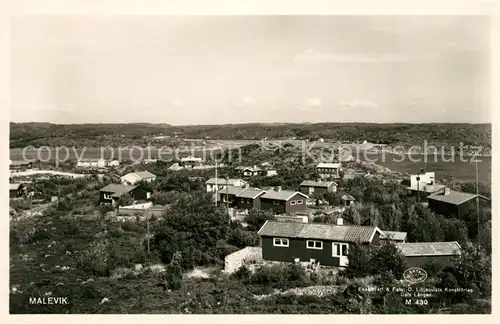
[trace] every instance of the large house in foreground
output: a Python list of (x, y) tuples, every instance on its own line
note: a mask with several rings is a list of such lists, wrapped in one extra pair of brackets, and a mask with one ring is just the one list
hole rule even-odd
[(407, 263), (409, 267), (422, 267), (431, 262), (439, 265), (442, 267), (453, 265), (456, 259), (461, 253), (461, 248), (459, 244), (455, 242), (430, 242), (408, 243), (395, 244), (405, 257)]
[(262, 254), (263, 259), (269, 261), (294, 262), (318, 262), (322, 265), (344, 267), (348, 265), (348, 259), (349, 249), (352, 244), (357, 244), (380, 245), (380, 237), (383, 233), (377, 226), (358, 226), (311, 223), (281, 222), (271, 221), (267, 221), (258, 232), (261, 240)]

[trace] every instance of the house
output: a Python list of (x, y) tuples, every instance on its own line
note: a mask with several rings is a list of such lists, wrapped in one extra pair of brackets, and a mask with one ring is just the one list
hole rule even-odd
[(202, 166), (202, 160), (203, 159), (191, 156), (190, 156), (186, 157), (180, 159), (179, 165), (184, 168), (190, 168)]
[(9, 198), (16, 198), (23, 197), (26, 192), (26, 187), (21, 183), (10, 183), (9, 186)]
[(422, 267), (431, 262), (439, 264), (442, 267), (450, 266), (454, 264), (456, 257), (461, 254), (461, 248), (459, 244), (455, 242), (431, 242), (409, 243), (400, 243), (395, 246), (401, 251), (405, 258), (409, 267)]
[(157, 159), (143, 159), (142, 162), (144, 164), (148, 164), (155, 163), (159, 160)]
[(455, 215), (459, 218), (461, 218), (463, 214), (467, 212), (470, 208), (474, 206), (475, 200), (477, 197), (482, 198), (486, 198), (475, 194), (456, 191), (449, 188), (445, 188), (441, 193), (434, 194), (427, 196), (428, 203), (428, 207), (433, 211), (439, 214), (447, 216)]
[(32, 168), (33, 162), (21, 160), (10, 160), (10, 167), (9, 165), (10, 170), (23, 171), (27, 170)]
[(248, 184), (245, 180), (239, 179), (234, 179), (214, 178), (210, 178), (206, 183), (207, 188), (207, 192), (210, 192), (223, 191), (226, 186), (228, 186), (243, 187), (243, 188), (248, 186)]
[(266, 174), (265, 170), (264, 170), (256, 165), (250, 167), (246, 166), (240, 166), (235, 169), (240, 172), (241, 172), (241, 175), (243, 178), (247, 177), (260, 176)]
[(350, 207), (353, 203), (355, 200), (355, 199), (352, 195), (348, 194), (344, 194), (341, 198), (341, 199), (344, 203), (345, 208), (346, 207)]
[(258, 188), (247, 188), (236, 195), (237, 202), (236, 205), (238, 209), (243, 210), (257, 209), (261, 209), (261, 202), (260, 197), (267, 192), (266, 191)]
[(276, 169), (271, 169), (271, 168), (269, 169), (265, 169), (265, 176), (269, 177), (274, 176), (276, 176), (278, 174)]
[(307, 208), (306, 201), (308, 198), (308, 196), (300, 192), (295, 191), (281, 190), (281, 187), (276, 190), (271, 190), (267, 191), (262, 195), (260, 197), (261, 209), (271, 210), (277, 214), (292, 214), (298, 211), (303, 210)]
[(403, 243), (406, 241), (407, 233), (405, 232), (392, 231), (388, 231), (384, 230), (383, 233), (380, 238), (383, 241), (387, 243)]
[(125, 184), (134, 185), (137, 183), (142, 181), (149, 182), (156, 180), (156, 175), (153, 174), (147, 171), (140, 171), (136, 172), (132, 172), (125, 175), (120, 178), (122, 183)]
[(333, 179), (340, 178), (340, 176), (339, 171), (341, 167), (341, 163), (319, 163), (316, 167), (316, 171), (320, 178), (328, 180), (329, 179)]
[(445, 185), (435, 184), (435, 172), (426, 172), (421, 174), (410, 175), (410, 186), (406, 188), (409, 192), (415, 195), (419, 194), (425, 197), (432, 194), (439, 193), (444, 191)]
[(226, 186), (224, 189), (219, 191), (220, 199), (223, 203), (227, 203), (230, 207), (235, 207), (237, 203), (237, 198), (236, 198), (238, 194), (246, 189), (242, 187), (236, 186)]
[(304, 180), (300, 185), (300, 191), (305, 194), (309, 195), (316, 194), (321, 195), (328, 192), (336, 192), (337, 190), (337, 185), (335, 182), (331, 181), (322, 181)]
[(107, 165), (107, 163), (105, 159), (101, 158), (97, 159), (98, 158), (90, 158), (88, 159), (82, 159), (78, 160), (76, 165), (77, 167), (86, 168), (105, 168)]
[(378, 227), (372, 226), (354, 226), (313, 223), (280, 222), (270, 221), (266, 221), (258, 232), (261, 240), (262, 254), (264, 260), (272, 261), (291, 262), (319, 262), (321, 265), (347, 267), (348, 263), (348, 256), (350, 247), (354, 244), (363, 244), (380, 245), (379, 237), (383, 233)]
[(147, 200), (151, 198), (151, 192), (150, 192), (143, 188), (136, 186), (120, 184), (109, 184), (100, 190), (100, 204), (109, 204), (116, 205), (118, 200), (122, 197), (128, 195), (135, 200)]
[(111, 167), (117, 167), (121, 164), (120, 163), (118, 160), (114, 159), (115, 160), (107, 161), (106, 162), (106, 166)]

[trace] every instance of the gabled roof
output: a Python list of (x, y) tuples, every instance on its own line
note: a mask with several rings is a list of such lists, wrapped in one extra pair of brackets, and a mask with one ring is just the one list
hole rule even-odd
[(451, 242), (430, 242), (408, 243), (399, 243), (395, 244), (397, 248), (401, 250), (402, 254), (405, 256), (429, 256), (448, 255), (461, 254), (461, 248), (459, 244), (455, 241)]
[(246, 183), (247, 182), (241, 179), (227, 179), (227, 180), (223, 178), (211, 178), (205, 183), (210, 184), (214, 184), (217, 182), (218, 185), (224, 185), (227, 183), (232, 186), (239, 182), (244, 183)]
[(376, 232), (382, 233), (376, 226), (366, 226), (338, 225), (327, 224), (307, 223), (293, 223), (266, 221), (259, 231), (257, 235), (266, 236), (291, 238), (314, 239), (346, 242), (359, 243), (371, 243), (372, 240)]
[(339, 163), (320, 163), (315, 167), (318, 168), (340, 168), (341, 166), (341, 164)]
[(246, 198), (255, 199), (259, 196), (265, 193), (266, 193), (266, 191), (258, 188), (247, 188), (238, 194), (237, 193), (237, 197), (242, 198)]
[(236, 196), (240, 193), (245, 190), (245, 188), (237, 186), (225, 186), (227, 187), (219, 191), (220, 194), (236, 195)]
[(134, 176), (135, 177), (140, 180), (152, 178), (156, 177), (155, 175), (148, 171), (140, 171), (136, 172), (132, 172), (125, 175), (125, 176), (130, 175)]
[(427, 197), (430, 200), (440, 201), (446, 203), (455, 205), (459, 205), (477, 197), (477, 195), (476, 194), (461, 192), (453, 190), (450, 190), (450, 193), (445, 195), (446, 194), (433, 194)]
[(332, 185), (336, 185), (338, 184), (332, 181), (320, 181), (308, 180), (304, 180), (300, 185), (300, 186), (317, 187), (325, 187), (327, 188), (331, 186)]
[(383, 230), (380, 238), (383, 239), (392, 240), (403, 241), (406, 239), (407, 235), (407, 233), (406, 232), (390, 231)]
[(263, 169), (257, 166), (240, 166), (236, 168), (236, 170), (245, 171), (245, 170), (249, 170), (253, 172), (262, 171)]
[(19, 190), (19, 188), (23, 185), (20, 183), (10, 183), (9, 186), (9, 190)]
[(282, 190), (278, 191), (274, 190), (270, 190), (265, 192), (265, 194), (260, 197), (264, 199), (281, 200), (287, 201), (290, 199), (294, 196), (298, 194), (302, 196), (306, 199), (309, 197), (301, 192), (295, 191)]
[(106, 192), (115, 193), (111, 196), (118, 197), (122, 195), (122, 194), (127, 193), (138, 187), (136, 186), (127, 185), (119, 184), (110, 184), (99, 190), (102, 192)]

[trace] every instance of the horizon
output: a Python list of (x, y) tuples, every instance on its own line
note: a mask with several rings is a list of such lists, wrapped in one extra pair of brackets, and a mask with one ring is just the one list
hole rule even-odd
[(273, 125), (277, 126), (282, 125), (304, 125), (327, 124), (364, 124), (387, 125), (430, 125), (434, 124), (453, 125), (492, 125), (492, 122), (278, 122), (250, 122), (238, 123), (216, 124), (171, 124), (164, 122), (160, 123), (146, 122), (97, 122), (75, 123), (55, 123), (47, 121), (41, 121), (37, 122), (35, 121), (15, 122), (11, 121), (12, 124), (47, 124), (59, 126), (84, 125), (151, 125), (155, 126), (164, 125), (168, 127), (191, 127), (214, 126), (252, 125)]
[(91, 123), (150, 123), (160, 121), (174, 126), (289, 123), (408, 123), (491, 123), (490, 86), (489, 19), (485, 16), (173, 16), (166, 17), (55, 16), (18, 16), (11, 19), (11, 120), (17, 122), (47, 122), (60, 124)]

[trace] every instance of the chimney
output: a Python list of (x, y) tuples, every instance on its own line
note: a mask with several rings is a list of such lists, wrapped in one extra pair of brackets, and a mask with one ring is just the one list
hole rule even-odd
[(274, 189), (279, 192), (282, 190), (282, 187), (280, 186), (278, 186)]
[(340, 215), (338, 218), (337, 216), (336, 224), (340, 226), (344, 225), (343, 224), (343, 219)]
[(444, 190), (444, 195), (449, 195), (451, 193), (451, 189), (449, 187), (445, 187)]
[(254, 165), (253, 168), (255, 171), (257, 169), (257, 165)]

